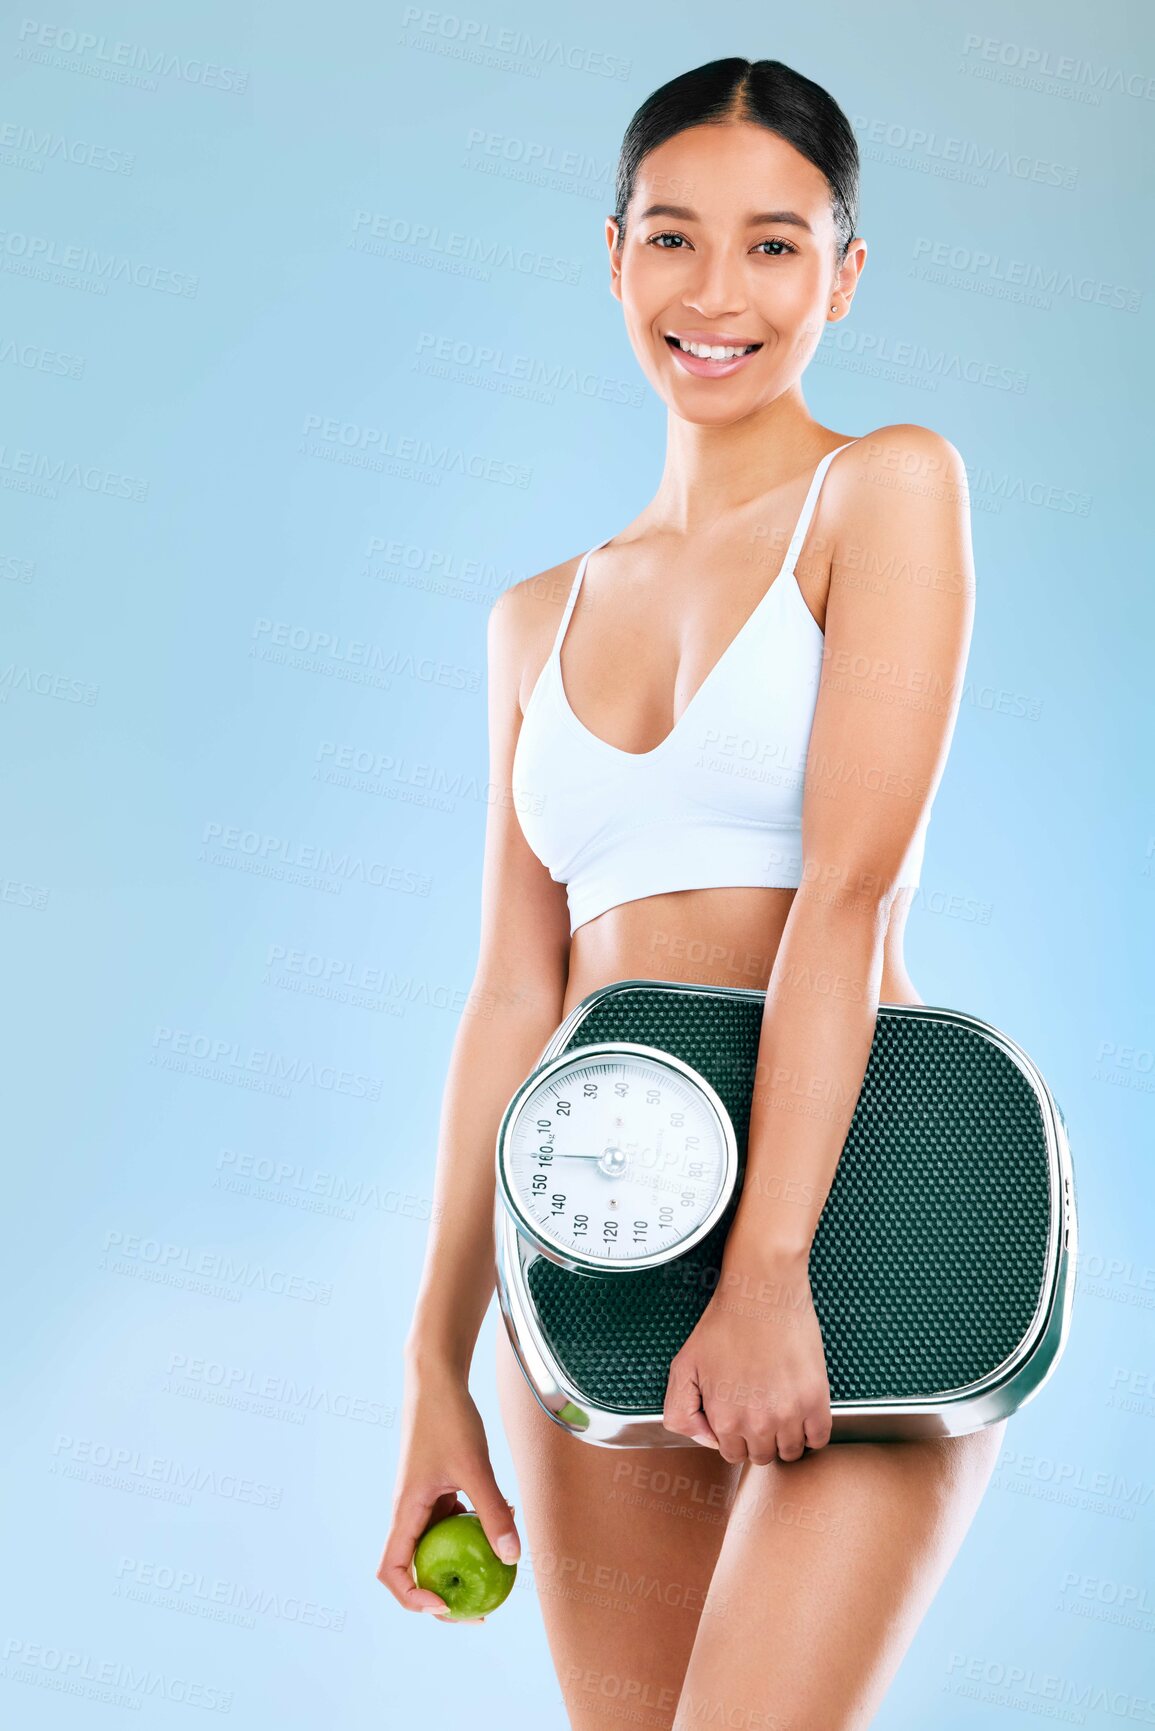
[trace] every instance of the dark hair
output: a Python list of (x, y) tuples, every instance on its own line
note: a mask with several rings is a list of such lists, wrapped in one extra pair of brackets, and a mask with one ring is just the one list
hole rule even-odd
[(859, 158), (855, 136), (846, 115), (824, 88), (779, 61), (730, 57), (709, 62), (669, 81), (647, 97), (628, 123), (620, 152), (616, 178), (616, 216), (619, 248), (625, 233), (625, 215), (641, 159), (666, 140), (696, 125), (747, 121), (764, 126), (787, 141), (820, 170), (829, 184), (837, 242), (837, 263), (841, 263), (856, 232), (858, 216)]

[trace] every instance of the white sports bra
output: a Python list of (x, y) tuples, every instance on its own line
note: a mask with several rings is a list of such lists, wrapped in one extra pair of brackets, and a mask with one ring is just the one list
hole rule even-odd
[[(566, 884), (571, 932), (614, 905), (683, 889), (731, 886), (798, 887), (802, 876), (801, 816), (807, 752), (821, 673), (824, 636), (801, 595), (794, 571), (829, 463), (843, 445), (826, 454), (817, 467), (780, 572), (706, 677), (667, 736), (652, 750), (636, 754), (613, 746), (588, 730), (569, 706), (561, 675), (561, 648), (589, 557), (613, 536), (588, 549), (580, 561), (553, 645), (525, 708), (514, 757), (511, 789), (525, 838), (555, 880)], [(909, 850), (901, 884), (918, 884), (925, 845), (925, 820)]]

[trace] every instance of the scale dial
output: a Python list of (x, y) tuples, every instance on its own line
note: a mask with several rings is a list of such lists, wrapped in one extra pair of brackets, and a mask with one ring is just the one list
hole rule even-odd
[(655, 1266), (685, 1252), (711, 1230), (725, 1210), (737, 1181), (738, 1155), (732, 1122), (721, 1099), (703, 1076), (675, 1056), (636, 1042), (612, 1041), (573, 1049), (537, 1067), (515, 1093), (504, 1114), (497, 1144), (498, 1189), (517, 1226), (549, 1259), (571, 1268), (599, 1273), (626, 1272)]

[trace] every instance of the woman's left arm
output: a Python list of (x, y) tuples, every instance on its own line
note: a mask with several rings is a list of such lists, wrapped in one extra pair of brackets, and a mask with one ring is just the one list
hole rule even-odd
[(664, 1413), (666, 1427), (715, 1447), (730, 1461), (792, 1460), (830, 1440), (831, 1420), (825, 1356), (809, 1287), (808, 1256), (859, 1096), (875, 1032), (889, 907), (942, 776), (960, 703), (973, 618), (974, 586), (966, 473), (960, 454), (951, 443), (923, 426), (893, 425), (861, 439), (831, 466), (827, 484), (838, 487), (839, 536), (832, 556), (822, 673), (808, 750), (802, 820), (803, 870), (768, 983), (753, 1092), (745, 1177), (713, 1297), (671, 1366)]

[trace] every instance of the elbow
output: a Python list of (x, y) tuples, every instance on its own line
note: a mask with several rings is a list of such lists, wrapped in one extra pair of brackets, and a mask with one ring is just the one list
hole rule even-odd
[(551, 1030), (561, 1020), (567, 983), (567, 970), (564, 958), (558, 959), (548, 952), (531, 955), (514, 951), (499, 958), (480, 957), (474, 977), (471, 998), (488, 1018), (507, 1019), (514, 1023), (547, 1025)]
[(808, 858), (804, 865), (801, 882), (796, 892), (795, 903), (833, 920), (855, 927), (875, 927), (885, 932), (893, 904), (902, 886), (907, 853), (872, 850), (831, 859)]

